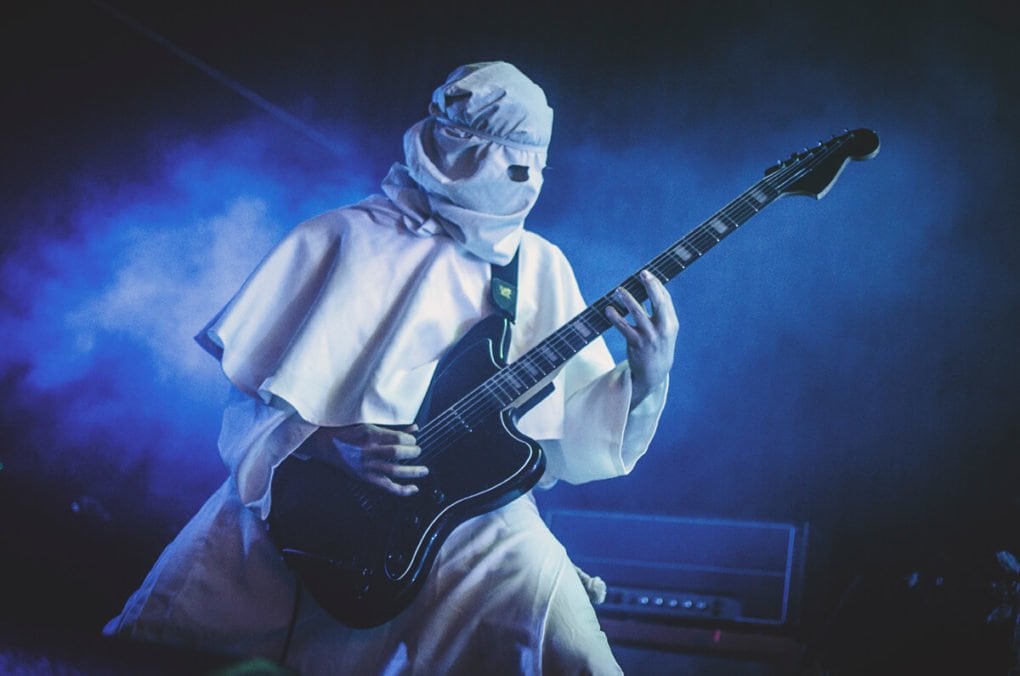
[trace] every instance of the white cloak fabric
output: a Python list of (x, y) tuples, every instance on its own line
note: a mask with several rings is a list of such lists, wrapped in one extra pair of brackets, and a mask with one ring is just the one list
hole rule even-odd
[[(247, 655), (279, 656), (294, 603), (295, 581), (264, 533), (272, 470), (320, 425), (411, 422), (416, 413), (439, 357), (476, 322), (492, 311), (488, 299), (490, 266), (441, 233), (420, 237), (421, 219), (414, 206), (395, 193), (397, 204), (381, 195), (317, 217), (297, 227), (264, 261), (198, 340), (218, 357), (237, 393), (226, 409), (219, 447), (231, 476), (166, 549), (142, 585), (105, 631), (137, 638)], [(619, 671), (567, 554), (543, 524), (530, 495), (461, 525), (445, 544), (419, 598), (395, 620), (372, 630), (353, 630), (334, 623), (305, 593), (287, 663), (302, 673), (417, 674), (615, 673)], [(555, 378), (555, 392), (521, 419), (520, 430), (540, 441), (548, 457), (546, 485), (559, 478), (575, 483), (627, 474), (648, 446), (664, 402), (666, 383), (629, 414), (630, 381), (627, 363), (616, 366), (600, 339), (571, 359)], [(526, 231), (521, 238), (518, 313), (510, 351), (511, 361), (586, 307), (568, 263), (557, 247)]]
[(512, 65), (504, 62), (487, 62), (464, 66), (451, 73), (446, 82), (434, 91), (428, 117), (408, 129), (404, 137), (405, 167), (401, 167), (427, 200), (429, 216), (464, 247), (478, 257), (501, 266), (509, 263), (518, 247), (524, 222), (540, 193), (552, 129), (553, 113), (541, 88)]

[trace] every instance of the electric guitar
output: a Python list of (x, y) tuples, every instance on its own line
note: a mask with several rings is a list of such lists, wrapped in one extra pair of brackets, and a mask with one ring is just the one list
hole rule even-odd
[[(539, 444), (516, 430), (516, 412), (542, 395), (543, 386), (568, 359), (611, 327), (604, 313), (611, 304), (624, 315), (627, 309), (613, 302), (611, 293), (605, 295), (515, 361), (508, 365), (509, 322), (496, 314), (475, 325), (440, 361), (417, 419), (420, 456), (407, 462), (429, 466), (429, 476), (417, 481), (420, 491), (412, 496), (397, 497), (321, 461), (291, 455), (276, 469), (272, 490), (272, 508), (266, 527), (289, 567), (293, 569), (317, 602), (341, 623), (354, 627), (373, 627), (390, 620), (409, 605), (423, 585), (443, 542), (462, 521), (505, 505), (530, 490), (545, 471), (545, 459)], [(780, 197), (791, 195), (825, 196), (848, 160), (871, 159), (879, 150), (878, 136), (868, 129), (848, 131), (770, 167), (763, 178), (643, 267), (667, 283), (753, 216)], [(642, 303), (648, 297), (636, 273), (620, 284)]]

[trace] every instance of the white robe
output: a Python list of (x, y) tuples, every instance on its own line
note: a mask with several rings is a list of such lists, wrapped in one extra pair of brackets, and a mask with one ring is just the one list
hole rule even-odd
[[(490, 267), (444, 235), (419, 237), (406, 226), (407, 213), (382, 196), (324, 214), (297, 227), (265, 260), (199, 339), (216, 356), (237, 391), (225, 410), (219, 447), (231, 476), (165, 550), (142, 585), (105, 632), (241, 655), (280, 656), (294, 603), (295, 581), (265, 534), (263, 520), (270, 510), (269, 489), (273, 469), (320, 425), (409, 423), (415, 416), (437, 362), (445, 350), (491, 309), (488, 299)], [(381, 627), (361, 631), (342, 627), (304, 594), (286, 664), (304, 673), (504, 673), (619, 672), (589, 601), (564, 550), (544, 525), (530, 495), (460, 525), (445, 543), (421, 593), (406, 611)], [(540, 441), (548, 457), (544, 487), (559, 479), (577, 483), (627, 474), (647, 448), (665, 401), (666, 382), (630, 412), (630, 376), (626, 363), (615, 366), (601, 338), (582, 350), (555, 376), (555, 392), (520, 419), (519, 430)], [(510, 362), (586, 307), (568, 263), (557, 247), (527, 231), (521, 239), (518, 314), (509, 354)]]

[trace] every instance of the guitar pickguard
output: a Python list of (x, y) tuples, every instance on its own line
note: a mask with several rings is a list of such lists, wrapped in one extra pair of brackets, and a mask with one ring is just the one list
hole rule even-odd
[[(268, 523), (269, 531), (288, 564), (298, 573), (313, 597), (341, 623), (358, 627), (376, 626), (398, 614), (416, 596), (444, 541), (462, 521), (504, 505), (531, 489), (544, 472), (544, 457), (538, 444), (516, 430), (509, 410), (487, 417), (450, 441), (440, 434), (435, 443), (421, 446), (430, 475), (415, 482), (421, 490), (413, 496), (397, 497), (322, 462), (290, 457), (277, 468), (273, 484), (273, 506)], [(501, 368), (509, 336), (504, 320), (496, 315), (481, 321), (441, 360), (417, 418), (420, 429), (426, 430), (434, 417), (444, 411), (487, 376)]]

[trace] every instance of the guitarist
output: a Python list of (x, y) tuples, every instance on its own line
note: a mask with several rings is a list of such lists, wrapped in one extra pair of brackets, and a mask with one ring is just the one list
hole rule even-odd
[[(314, 218), (296, 227), (267, 257), (196, 340), (217, 358), (232, 386), (218, 445), (230, 476), (172, 543), (105, 633), (241, 655), (280, 658), (301, 673), (620, 673), (578, 574), (541, 519), (530, 494), (460, 525), (444, 544), (420, 594), (398, 617), (374, 629), (352, 629), (336, 622), (306, 594), (296, 593), (296, 580), (265, 533), (274, 469), (292, 452), (315, 455), (396, 496), (412, 495), (429, 468), (418, 462), (414, 420), (440, 356), (477, 321), (495, 311), (489, 296), (492, 265), (505, 265), (519, 252), (516, 316), (509, 352), (510, 362), (586, 308), (570, 267), (560, 250), (522, 226), (541, 189), (553, 114), (541, 89), (509, 63), (491, 62), (459, 67), (434, 93), (427, 118), (412, 126), (404, 136), (405, 164), (395, 164), (382, 184), (382, 194)], [(663, 407), (678, 327), (670, 295), (658, 280), (642, 274), (651, 307), (650, 314), (622, 288), (615, 299), (630, 312), (629, 321), (610, 308), (606, 316), (626, 338), (628, 361), (615, 366), (601, 338), (586, 346), (557, 373), (553, 392), (520, 419), (519, 430), (541, 442), (548, 461), (541, 488), (561, 479), (577, 483), (627, 474), (646, 450)]]

